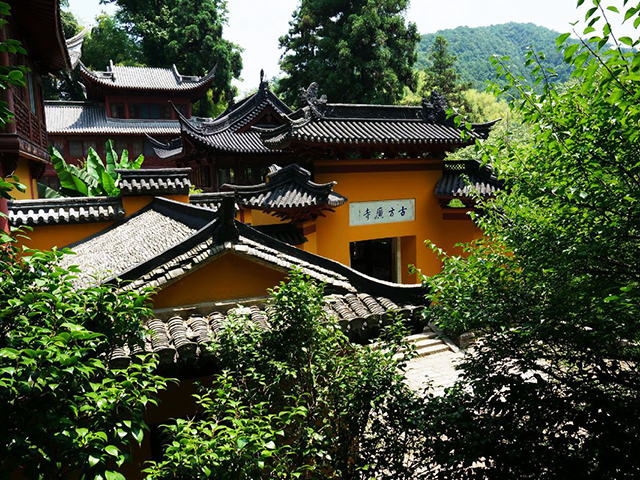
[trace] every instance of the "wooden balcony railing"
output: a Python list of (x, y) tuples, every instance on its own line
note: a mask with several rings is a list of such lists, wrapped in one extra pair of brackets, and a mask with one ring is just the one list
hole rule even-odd
[(14, 112), (15, 116), (14, 120), (16, 127), (16, 132), (20, 135), (27, 139), (33, 144), (45, 150), (46, 151), (48, 146), (46, 126), (44, 121), (31, 112), (30, 108), (20, 99), (14, 96)]

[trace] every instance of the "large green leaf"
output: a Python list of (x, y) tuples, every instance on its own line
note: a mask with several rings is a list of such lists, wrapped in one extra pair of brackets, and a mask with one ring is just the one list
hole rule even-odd
[(71, 167), (78, 168), (68, 164), (66, 162), (59, 152), (55, 147), (51, 147), (50, 151), (52, 162), (58, 176), (61, 186), (61, 190), (65, 195), (74, 196), (87, 196), (89, 193), (89, 189), (86, 183), (79, 179), (72, 171)]
[(105, 170), (104, 166), (96, 151), (91, 147), (88, 150), (86, 162), (86, 172), (99, 184), (102, 180), (102, 174)]
[(102, 174), (102, 186), (107, 196), (118, 196), (120, 192), (120, 189), (116, 187), (116, 182), (109, 173), (105, 170), (103, 170), (101, 176)]
[(90, 175), (87, 171), (81, 168), (74, 165), (68, 164), (67, 168), (71, 175), (75, 185), (78, 190), (82, 192), (82, 194), (87, 196), (96, 195), (100, 195), (100, 193), (94, 193), (97, 191), (99, 192), (97, 180)]
[(115, 169), (120, 167), (118, 165), (118, 160), (117, 153), (114, 148), (114, 144), (112, 140), (108, 140), (105, 144), (106, 160), (106, 169), (113, 178), (115, 178)]
[(38, 194), (39, 198), (61, 198), (63, 197), (61, 193), (39, 182), (37, 184)]
[(143, 155), (139, 155), (139, 157), (131, 164), (131, 168), (134, 169), (140, 169), (144, 161), (144, 157)]
[(122, 168), (129, 169), (130, 165), (128, 155), (128, 150), (124, 149), (122, 152), (120, 160), (120, 165), (122, 165), (118, 168)]

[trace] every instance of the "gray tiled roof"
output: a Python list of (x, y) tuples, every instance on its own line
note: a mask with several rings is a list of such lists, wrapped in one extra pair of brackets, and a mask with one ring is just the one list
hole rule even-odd
[(476, 194), (486, 197), (495, 195), (495, 193), (503, 188), (501, 181), (497, 179), (490, 168), (482, 165), (477, 160), (469, 160), (467, 161), (447, 161), (443, 163), (443, 175), (436, 185), (434, 193), (436, 197), (443, 199), (470, 199)]
[(188, 194), (191, 185), (189, 176), (191, 168), (167, 168), (165, 169), (115, 170), (121, 176), (118, 185), (123, 196), (140, 195), (165, 195)]
[[(262, 139), (267, 147), (281, 149), (286, 148), (293, 142), (301, 141), (311, 144), (339, 144), (348, 145), (361, 144), (426, 145), (463, 145), (472, 144), (478, 138), (483, 138), (478, 134), (473, 134), (467, 139), (462, 139), (461, 130), (454, 126), (428, 123), (418, 119), (405, 120), (369, 118), (333, 118), (329, 117), (320, 119), (303, 119), (269, 131), (263, 131)], [(371, 106), (363, 105), (360, 109), (367, 110)], [(395, 107), (399, 108), (414, 109), (419, 107)]]
[[(291, 113), (291, 109), (274, 95), (268, 87), (268, 82), (261, 81), (258, 91), (254, 94), (231, 106), (216, 119), (195, 123), (188, 120), (179, 114), (182, 135), (187, 138), (209, 149), (225, 152), (260, 154), (273, 153), (274, 150), (266, 147), (258, 132), (245, 127), (262, 114), (266, 109), (271, 108), (281, 118)], [(158, 145), (155, 152), (163, 159), (183, 152), (174, 144), (163, 147)]]
[(119, 276), (132, 266), (150, 260), (166, 250), (178, 244), (193, 234), (197, 229), (192, 225), (188, 225), (162, 212), (150, 209), (130, 217), (124, 222), (71, 246), (76, 255), (64, 256), (62, 266), (78, 265), (81, 271), (74, 282), (78, 286), (91, 284), (98, 280), (98, 284), (104, 279)]
[(424, 100), (422, 106), (365, 105), (351, 104), (328, 104), (325, 97), (317, 97), (318, 84), (312, 84), (303, 96), (306, 106), (287, 117), (288, 122), (279, 127), (255, 129), (260, 131), (264, 142), (269, 148), (282, 149), (297, 143), (320, 146), (332, 145), (391, 146), (395, 148), (423, 149), (431, 145), (452, 146), (460, 146), (472, 144), (477, 138), (486, 138), (493, 123), (474, 125), (466, 138), (462, 137), (462, 132), (446, 115), (446, 102), (440, 95), (434, 94), (431, 101)]
[(298, 268), (311, 278), (343, 291), (353, 292), (357, 291), (346, 276), (337, 272), (305, 260), (294, 254), (289, 254), (246, 237), (240, 235), (237, 242), (220, 244), (215, 242), (212, 237), (205, 238), (202, 242), (196, 244), (185, 253), (159, 265), (133, 282), (131, 288), (146, 286), (161, 288), (206, 262), (215, 258), (226, 252), (230, 252), (240, 256), (250, 258), (269, 265), (273, 268), (286, 272)]
[(221, 204), (224, 194), (221, 195), (218, 191), (209, 193), (191, 194), (189, 197), (189, 203), (196, 206), (209, 209), (215, 212), (217, 212)]
[(73, 37), (66, 40), (66, 44), (69, 55), (71, 62), (71, 67), (74, 68), (79, 63), (81, 56), (82, 47), (85, 37), (88, 32), (88, 28), (83, 28), (78, 34)]
[(47, 130), (49, 134), (78, 133), (109, 134), (138, 134), (165, 135), (176, 135), (180, 133), (180, 126), (178, 120), (149, 120), (119, 119), (107, 118), (104, 104), (84, 102), (48, 101), (45, 104), (45, 111)]
[(13, 226), (37, 226), (94, 222), (113, 221), (124, 218), (125, 214), (120, 198), (99, 197), (79, 198), (73, 198), (22, 200), (8, 202), (9, 223)]
[(225, 184), (221, 189), (234, 191), (238, 202), (242, 206), (273, 212), (285, 217), (308, 218), (315, 218), (320, 215), (322, 210), (331, 210), (346, 203), (347, 199), (333, 191), (336, 182), (322, 184), (312, 183), (310, 172), (296, 164), (292, 164), (281, 168), (275, 165), (270, 166), (271, 172), (267, 176), (268, 181), (260, 184), (245, 186)]
[(91, 71), (81, 64), (81, 72), (84, 78), (99, 85), (115, 88), (140, 90), (183, 91), (197, 90), (210, 84), (215, 75), (215, 67), (205, 76), (186, 76), (179, 73), (174, 64), (172, 68), (159, 68), (124, 66), (114, 66), (112, 61), (105, 71)]
[(164, 287), (199, 267), (225, 253), (231, 253), (284, 272), (297, 268), (312, 278), (325, 283), (332, 293), (366, 293), (376, 296), (384, 296), (398, 302), (422, 297), (424, 293), (419, 285), (400, 285), (371, 278), (339, 263), (302, 250), (277, 240), (233, 219), (233, 196), (227, 196), (218, 212), (183, 203), (156, 197), (147, 207), (122, 222), (69, 247), (78, 254), (66, 263), (79, 265), (83, 274), (76, 284), (85, 285), (93, 282), (91, 275), (117, 277), (132, 281), (127, 288), (138, 288), (143, 286)]
[[(222, 329), (231, 316), (245, 316), (262, 329), (269, 328), (269, 307), (264, 308), (264, 304), (250, 305), (208, 307), (204, 305), (164, 313), (165, 319), (155, 318), (145, 323), (150, 332), (145, 341), (145, 351), (158, 354), (161, 365), (175, 364), (188, 366), (196, 361), (213, 361), (207, 347)], [(325, 296), (325, 314), (335, 318), (343, 329), (351, 338), (360, 340), (367, 337), (368, 332), (375, 334), (381, 325), (387, 324), (396, 316), (400, 315), (410, 321), (419, 315), (421, 308), (413, 305), (398, 305), (385, 297), (375, 297), (365, 294), (355, 294), (337, 295)], [(116, 350), (110, 360), (117, 366), (126, 366), (130, 361), (131, 352), (127, 346)]]

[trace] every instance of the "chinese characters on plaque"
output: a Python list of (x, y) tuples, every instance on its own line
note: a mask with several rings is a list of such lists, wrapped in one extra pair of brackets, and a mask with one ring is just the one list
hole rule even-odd
[(415, 220), (415, 199), (402, 199), (400, 200), (391, 200), (364, 202), (356, 202), (350, 203), (350, 226), (356, 226), (378, 224), (402, 222)]

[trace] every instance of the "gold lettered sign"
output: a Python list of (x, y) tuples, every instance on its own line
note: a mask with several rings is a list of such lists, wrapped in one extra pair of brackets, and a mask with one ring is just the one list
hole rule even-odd
[(404, 222), (415, 220), (415, 199), (401, 199), (399, 200), (389, 200), (365, 202), (356, 202), (350, 203), (350, 226), (357, 226), (379, 224)]

